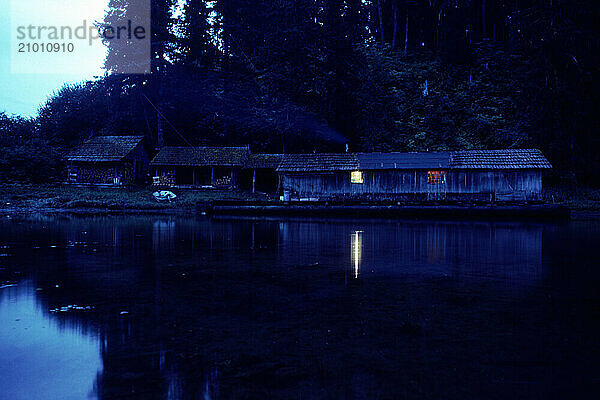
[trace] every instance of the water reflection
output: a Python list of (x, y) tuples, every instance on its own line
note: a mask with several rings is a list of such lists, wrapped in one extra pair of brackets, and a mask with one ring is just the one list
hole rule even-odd
[(44, 399), (97, 399), (96, 380), (97, 376), (102, 373), (102, 362), (99, 352), (100, 345), (97, 333), (80, 320), (51, 317), (36, 299), (35, 291), (30, 282), (26, 281), (9, 288), (4, 287), (0, 292), (0, 398), (17, 400)]
[(175, 229), (176, 225), (175, 221), (167, 219), (169, 220), (156, 220), (153, 224), (152, 238), (153, 246), (153, 253), (156, 255), (160, 255), (165, 252), (170, 252), (174, 248), (175, 242)]
[(359, 270), (361, 261), (362, 251), (362, 231), (355, 231), (352, 236), (351, 253), (351, 258), (354, 269), (354, 278), (357, 279), (359, 275)]
[[(26, 295), (13, 297), (13, 304), (0, 297), (0, 320), (9, 322), (13, 315), (6, 305), (35, 306), (34, 321), (68, 326), (69, 335), (63, 345), (66, 359), (58, 365), (64, 381), (93, 392), (100, 399), (120, 397), (169, 399), (228, 398), (376, 398), (421, 397), (501, 398), (505, 397), (554, 398), (591, 389), (588, 378), (594, 373), (581, 367), (583, 359), (597, 351), (590, 311), (598, 301), (593, 250), (600, 232), (596, 225), (554, 225), (495, 222), (344, 221), (246, 221), (140, 217), (136, 218), (88, 218), (25, 220), (0, 223), (0, 244), (3, 254), (0, 271), (0, 296), (27, 286)], [(77, 367), (80, 348), (69, 343), (83, 340), (90, 345), (97, 360), (87, 362), (95, 373), (69, 376), (69, 367)], [(34, 380), (36, 358), (28, 351), (13, 347), (1, 352), (27, 360), (32, 371), (23, 381)], [(61, 383), (50, 383), (57, 391), (67, 391)], [(14, 340), (13, 332), (1, 327), (10, 340)], [(6, 362), (1, 362), (0, 376), (5, 376)], [(65, 306), (66, 312), (49, 312)]]

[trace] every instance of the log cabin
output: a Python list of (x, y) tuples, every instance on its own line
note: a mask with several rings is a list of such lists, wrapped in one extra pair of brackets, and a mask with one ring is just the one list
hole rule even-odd
[(68, 154), (66, 158), (67, 164), (67, 183), (101, 186), (122, 186), (142, 182), (147, 178), (149, 162), (149, 157), (143, 144), (144, 136), (98, 136), (88, 140)]
[(310, 199), (315, 200), (338, 199), (387, 200), (433, 200), (437, 199), (476, 200), (536, 200), (540, 198), (542, 189), (542, 172), (552, 166), (538, 149), (510, 149), (506, 150), (486, 150), (408, 153), (350, 153), (328, 154), (286, 154), (277, 169), (280, 176), (280, 183), (285, 199)]

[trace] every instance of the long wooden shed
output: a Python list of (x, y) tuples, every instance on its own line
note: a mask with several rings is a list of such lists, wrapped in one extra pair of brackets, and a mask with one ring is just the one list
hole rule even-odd
[(542, 190), (542, 171), (552, 166), (538, 149), (509, 149), (505, 150), (480, 150), (445, 152), (300, 154), (289, 154), (284, 156), (277, 170), (280, 176), (280, 182), (285, 197), (303, 199), (351, 198), (356, 199), (471, 199), (526, 200), (539, 198)]
[(150, 163), (155, 177), (155, 184), (159, 185), (182, 188), (206, 186), (227, 187), (231, 188), (239, 186), (240, 174), (246, 162), (249, 151), (247, 147), (163, 147)]

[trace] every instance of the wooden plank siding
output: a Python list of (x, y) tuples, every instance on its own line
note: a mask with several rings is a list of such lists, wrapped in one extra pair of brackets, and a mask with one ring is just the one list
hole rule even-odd
[(373, 200), (414, 199), (517, 200), (539, 199), (542, 191), (542, 171), (552, 167), (540, 151), (535, 149), (507, 149), (503, 150), (467, 150), (450, 152), (400, 153), (345, 153), (295, 154), (285, 155), (278, 169), (285, 198), (326, 199), (347, 198)]
[(177, 188), (193, 188), (207, 186), (212, 186), (222, 188), (238, 188), (241, 172), (241, 168), (237, 167), (224, 167), (216, 166), (212, 167), (174, 166), (156, 166), (153, 170), (154, 176), (158, 178), (154, 184), (158, 186), (165, 186)]
[(539, 170), (519, 169), (517, 170), (462, 170), (450, 171), (447, 175), (447, 192), (460, 194), (477, 193), (491, 193), (497, 196), (505, 196), (533, 198), (539, 195), (542, 190), (542, 172)]
[(445, 183), (428, 183), (428, 170), (413, 170), (387, 170), (363, 171), (363, 184), (351, 183), (350, 171), (343, 171), (312, 173), (281, 173), (281, 184), (283, 189), (301, 198), (337, 198), (341, 197), (356, 198), (367, 198), (376, 197), (381, 199), (408, 198), (412, 195), (416, 198), (465, 198), (474, 197), (485, 199), (491, 195), (496, 199), (538, 199), (542, 189), (542, 171), (532, 170), (469, 170), (457, 171), (445, 170)]

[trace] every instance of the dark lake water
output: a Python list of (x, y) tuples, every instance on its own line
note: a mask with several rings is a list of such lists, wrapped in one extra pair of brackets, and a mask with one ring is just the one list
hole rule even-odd
[(536, 399), (595, 398), (599, 391), (600, 285), (600, 224), (596, 222), (545, 223), (398, 221), (265, 221), (154, 217), (2, 217), (0, 228), (0, 399), (390, 399), (413, 398), (452, 399)]

